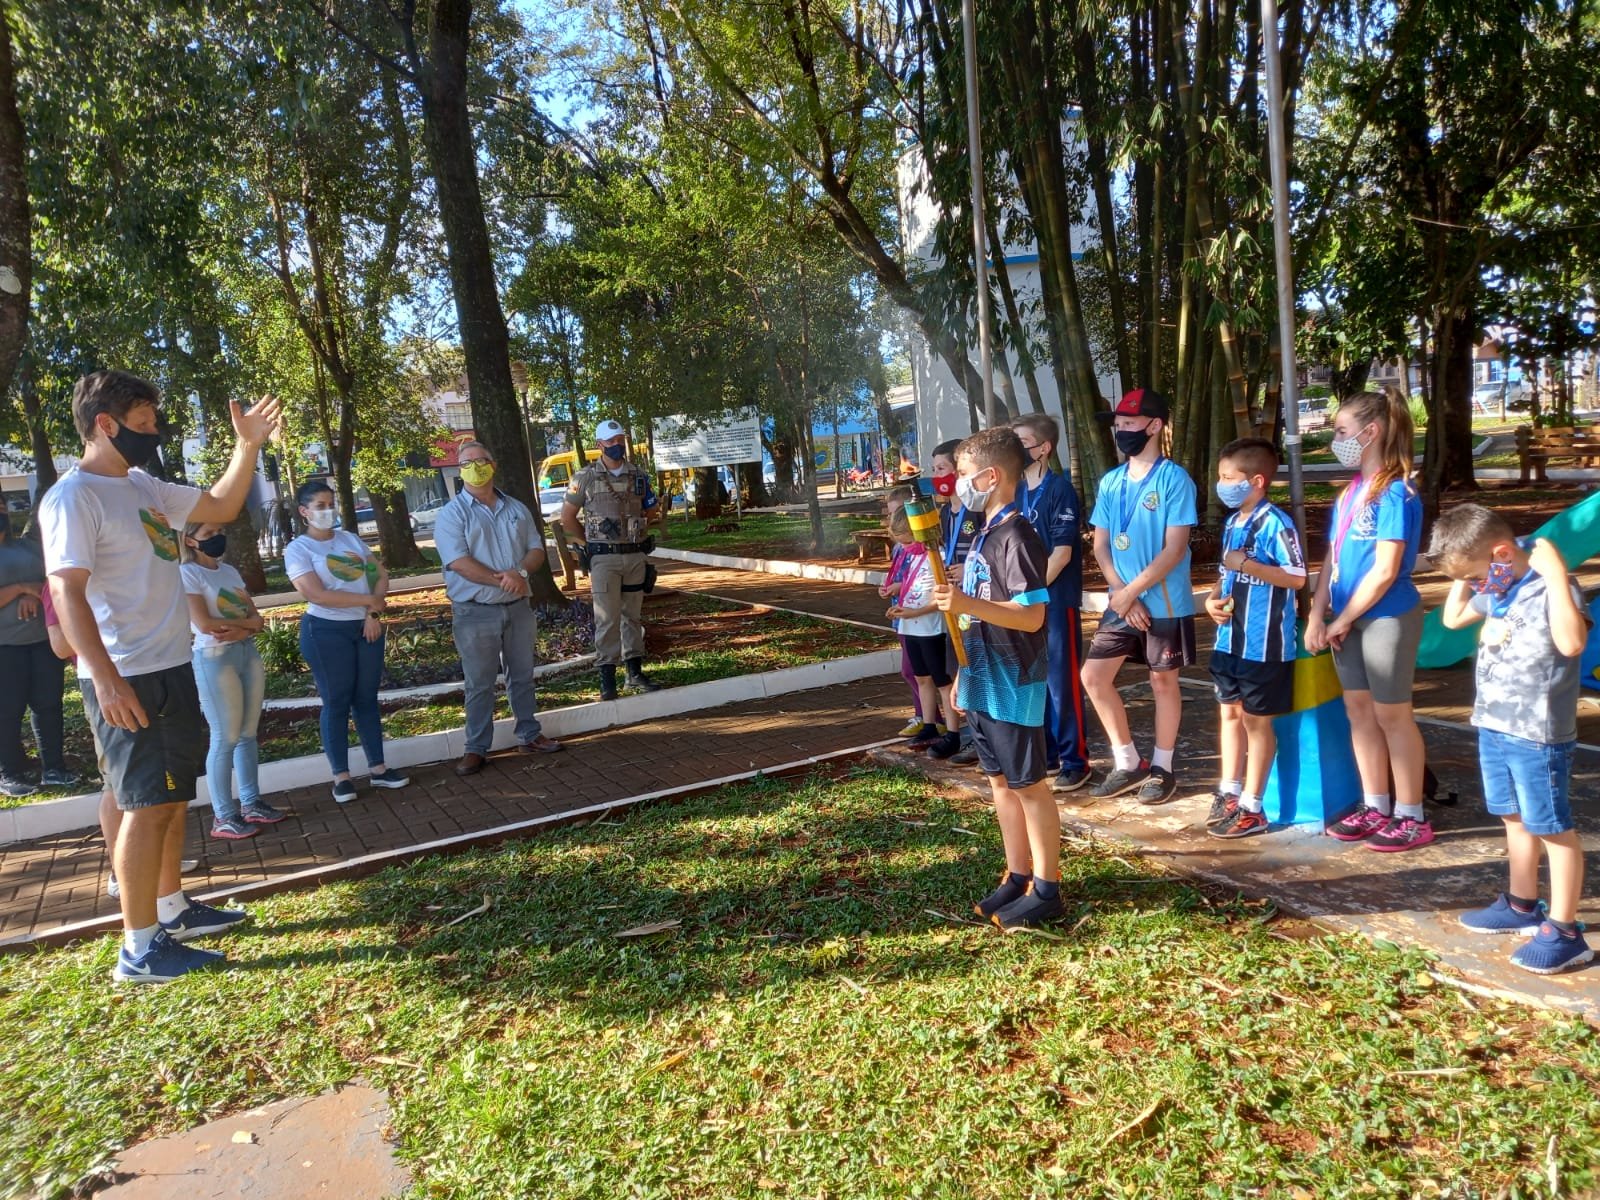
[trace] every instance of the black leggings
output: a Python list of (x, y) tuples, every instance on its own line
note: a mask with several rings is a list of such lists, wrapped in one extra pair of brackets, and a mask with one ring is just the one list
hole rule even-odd
[(21, 735), (21, 723), (25, 710), (31, 710), (33, 730), (42, 770), (64, 770), (62, 697), (65, 663), (55, 654), (47, 639), (30, 644), (0, 646), (0, 735), (0, 772), (15, 779), (27, 770), (27, 758)]

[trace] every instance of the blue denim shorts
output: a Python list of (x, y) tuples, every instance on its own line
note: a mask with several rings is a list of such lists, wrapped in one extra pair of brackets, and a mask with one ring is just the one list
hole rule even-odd
[(1518, 816), (1528, 834), (1544, 837), (1555, 836), (1574, 829), (1569, 800), (1569, 783), (1575, 742), (1550, 745), (1490, 730), (1479, 729), (1480, 764), (1488, 813), (1503, 817)]

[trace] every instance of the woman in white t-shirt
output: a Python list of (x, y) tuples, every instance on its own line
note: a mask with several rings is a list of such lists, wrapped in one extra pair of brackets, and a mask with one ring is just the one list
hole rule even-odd
[[(236, 568), (219, 560), (226, 549), (226, 535), (219, 524), (190, 524), (184, 529), (181, 570), (193, 634), (192, 663), (202, 707), (211, 731), (205, 772), (214, 816), (211, 837), (236, 840), (255, 836), (261, 825), (279, 822), (287, 815), (262, 801), (259, 790), (257, 730), (264, 692), (264, 667), (253, 638), (263, 623)], [(235, 775), (238, 783), (238, 799), (233, 793)]]
[(307, 531), (293, 540), (284, 551), (285, 568), (293, 588), (309, 602), (299, 628), (300, 650), (313, 674), (322, 703), (320, 726), (323, 748), (334, 777), (333, 798), (341, 804), (353, 800), (357, 794), (348, 766), (349, 726), (352, 713), (374, 787), (403, 788), (410, 780), (385, 766), (378, 692), (384, 658), (384, 629), (381, 616), (386, 606), (387, 571), (359, 536), (336, 528), (335, 496), (326, 480), (311, 480), (299, 487), (296, 500)]

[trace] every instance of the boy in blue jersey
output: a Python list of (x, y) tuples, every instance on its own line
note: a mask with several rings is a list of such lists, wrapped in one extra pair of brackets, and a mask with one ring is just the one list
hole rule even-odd
[[(1162, 453), (1171, 408), (1163, 395), (1143, 387), (1127, 393), (1112, 412), (1097, 415), (1113, 422), (1115, 443), (1127, 460), (1102, 478), (1092, 516), (1095, 557), (1110, 588), (1109, 604), (1088, 653), (1081, 679), (1113, 747), (1113, 770), (1090, 793), (1098, 799), (1136, 790), (1138, 802), (1153, 805), (1168, 802), (1177, 790), (1173, 761), (1182, 708), (1178, 671), (1195, 662), (1194, 606), (1190, 576), (1189, 534), (1197, 519), (1195, 485), (1183, 469)], [(1154, 749), (1148, 764), (1139, 756), (1116, 683), (1117, 673), (1128, 658), (1147, 666), (1155, 707)]]
[(965, 508), (984, 517), (967, 553), (960, 589), (949, 583), (933, 590), (937, 608), (957, 615), (968, 663), (957, 674), (956, 709), (966, 712), (981, 768), (989, 779), (1006, 857), (1006, 872), (995, 891), (975, 905), (976, 912), (1008, 931), (1032, 927), (1061, 915), (1059, 872), (1060, 817), (1047, 784), (1044, 723), (1047, 661), (1044, 629), (1048, 597), (1045, 548), (1014, 500), (1026, 460), (1018, 435), (1007, 427), (974, 434), (957, 448), (957, 493)]
[(1236, 510), (1223, 527), (1221, 576), (1206, 600), (1206, 612), (1219, 628), (1209, 665), (1220, 710), (1220, 758), (1222, 777), (1206, 824), (1212, 836), (1232, 840), (1260, 833), (1268, 827), (1261, 800), (1277, 746), (1272, 718), (1291, 710), (1296, 639), (1295, 593), (1306, 585), (1307, 575), (1297, 531), (1288, 516), (1264, 498), (1279, 463), (1276, 449), (1266, 439), (1246, 438), (1229, 443), (1219, 452), (1217, 494), (1223, 504)]
[(1081, 513), (1078, 495), (1067, 474), (1050, 470), (1050, 458), (1059, 443), (1059, 425), (1047, 414), (1029, 414), (1012, 423), (1030, 462), (1017, 488), (1017, 503), (1048, 551), (1046, 574), (1049, 597), (1046, 620), (1048, 667), (1045, 723), (1047, 763), (1054, 774), (1050, 790), (1061, 794), (1076, 791), (1089, 782), (1090, 774), (1084, 751), (1083, 729), (1085, 713), (1081, 682), (1082, 654), (1081, 612), (1082, 565), (1079, 547)]

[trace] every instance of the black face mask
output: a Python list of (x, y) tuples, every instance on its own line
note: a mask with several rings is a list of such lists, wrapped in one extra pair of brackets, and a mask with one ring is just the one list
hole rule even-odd
[(118, 421), (118, 431), (110, 439), (112, 445), (124, 459), (129, 468), (141, 468), (151, 461), (159, 448), (161, 441), (160, 434), (135, 431)]
[(1114, 430), (1114, 440), (1117, 447), (1123, 454), (1130, 458), (1138, 455), (1146, 446), (1151, 436), (1148, 428), (1139, 430)]
[(219, 532), (207, 538), (196, 542), (196, 549), (211, 558), (220, 558), (225, 551), (227, 539), (225, 532)]

